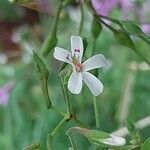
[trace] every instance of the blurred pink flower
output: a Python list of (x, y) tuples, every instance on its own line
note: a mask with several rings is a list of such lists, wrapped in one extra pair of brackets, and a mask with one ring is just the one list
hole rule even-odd
[(49, 0), (38, 0), (38, 4), (40, 9), (44, 12), (46, 13), (50, 13), (50, 9)]
[[(122, 13), (122, 17), (125, 19), (130, 19), (128, 18), (131, 14), (131, 11), (133, 11), (134, 5), (132, 0), (119, 0), (119, 5), (120, 3)], [(131, 17), (133, 17), (132, 15)]]
[(150, 33), (150, 24), (142, 24), (141, 27), (142, 31), (146, 33)]
[(7, 107), (10, 94), (10, 92), (13, 87), (15, 83), (14, 79), (13, 81), (11, 81), (7, 83), (3, 86), (0, 88), (0, 105), (4, 107)]
[(120, 0), (92, 0), (92, 4), (94, 8), (99, 15), (102, 15), (107, 16), (112, 9), (117, 6), (117, 5), (119, 1)]

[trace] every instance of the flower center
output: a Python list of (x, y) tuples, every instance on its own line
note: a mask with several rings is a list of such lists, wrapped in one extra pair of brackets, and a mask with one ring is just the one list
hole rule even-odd
[(78, 64), (80, 63), (76, 64), (75, 63), (75, 68), (77, 72), (82, 72), (82, 64)]

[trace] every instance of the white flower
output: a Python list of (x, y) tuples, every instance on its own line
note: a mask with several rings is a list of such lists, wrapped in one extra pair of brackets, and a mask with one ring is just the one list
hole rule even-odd
[(99, 79), (95, 77), (95, 76), (88, 72), (87, 71), (98, 68), (104, 67), (108, 65), (108, 64), (104, 56), (100, 54), (95, 55), (84, 62), (82, 64), (83, 47), (83, 43), (81, 37), (72, 35), (74, 36), (71, 36), (71, 53), (64, 49), (59, 47), (55, 47), (54, 56), (55, 59), (71, 64), (73, 68), (73, 72), (70, 77), (68, 83), (68, 88), (70, 92), (74, 94), (78, 94), (81, 92), (82, 86), (83, 85), (82, 80), (85, 82), (94, 96), (98, 96), (103, 90), (103, 85), (99, 80)]

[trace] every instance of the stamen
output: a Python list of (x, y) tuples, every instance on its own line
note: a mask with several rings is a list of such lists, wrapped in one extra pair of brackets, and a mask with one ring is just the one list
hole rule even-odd
[(76, 49), (73, 51), (77, 52), (80, 52), (80, 49)]

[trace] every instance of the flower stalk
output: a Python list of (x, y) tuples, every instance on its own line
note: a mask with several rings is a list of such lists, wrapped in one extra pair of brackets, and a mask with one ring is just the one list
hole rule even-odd
[(60, 76), (62, 90), (65, 100), (67, 108), (67, 114), (70, 115), (71, 115), (72, 111), (72, 107), (69, 99), (68, 94), (66, 90), (66, 88), (64, 84), (63, 80)]
[(100, 125), (99, 117), (98, 112), (97, 101), (96, 96), (93, 96), (93, 103), (95, 116), (96, 124), (97, 129)]

